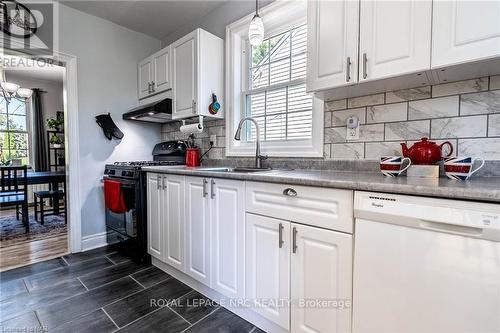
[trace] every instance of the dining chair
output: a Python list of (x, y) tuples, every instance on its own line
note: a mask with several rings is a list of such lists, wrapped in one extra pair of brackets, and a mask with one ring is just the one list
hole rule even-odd
[[(23, 166), (4, 166), (0, 167), (0, 208), (9, 207), (15, 207), (16, 217), (19, 221), (19, 216), (22, 215), (22, 222), (26, 229), (27, 234), (29, 231), (28, 198), (27, 165)], [(20, 206), (22, 210), (18, 210)]]

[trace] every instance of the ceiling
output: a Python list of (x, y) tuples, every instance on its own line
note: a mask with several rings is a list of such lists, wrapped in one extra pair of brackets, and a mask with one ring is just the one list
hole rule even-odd
[(207, 14), (224, 4), (227, 0), (186, 0), (182, 1), (176, 0), (139, 1), (135, 0), (113, 1), (96, 1), (62, 0), (61, 3), (70, 7), (107, 20), (115, 23), (135, 31), (141, 32), (147, 35), (161, 39), (185, 25), (192, 24), (201, 19)]

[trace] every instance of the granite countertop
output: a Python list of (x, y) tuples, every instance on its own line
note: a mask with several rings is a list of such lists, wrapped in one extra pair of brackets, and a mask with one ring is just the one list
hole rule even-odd
[(395, 178), (383, 176), (381, 173), (369, 172), (329, 171), (325, 170), (274, 170), (269, 172), (241, 173), (221, 172), (206, 170), (211, 168), (203, 167), (199, 168), (150, 166), (141, 168), (145, 171), (194, 176), (232, 179), (265, 182), (278, 183), (347, 189), (389, 193), (428, 196), (455, 199), (460, 199), (493, 202), (500, 203), (500, 177), (474, 177), (466, 181), (459, 181), (446, 178), (435, 179), (400, 177)]

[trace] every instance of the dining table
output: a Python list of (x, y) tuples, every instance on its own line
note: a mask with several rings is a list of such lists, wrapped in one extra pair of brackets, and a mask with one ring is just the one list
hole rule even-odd
[[(52, 188), (58, 188), (59, 183), (65, 184), (66, 180), (66, 173), (63, 171), (31, 171), (27, 173), (27, 181), (28, 185), (50, 184)], [(4, 180), (9, 183), (8, 179)]]

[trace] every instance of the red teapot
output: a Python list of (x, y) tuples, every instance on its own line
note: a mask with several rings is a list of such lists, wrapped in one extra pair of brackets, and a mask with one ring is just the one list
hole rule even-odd
[(442, 153), (442, 149), (444, 145), (449, 145), (449, 151), (448, 155), (443, 157), (448, 157), (452, 155), (453, 151), (453, 147), (451, 142), (447, 141), (439, 145), (434, 142), (428, 140), (428, 138), (422, 138), (421, 141), (417, 142), (410, 148), (407, 147), (406, 143), (401, 143), (403, 156), (411, 159), (412, 164), (419, 165), (432, 165), (438, 162), (443, 159)]

